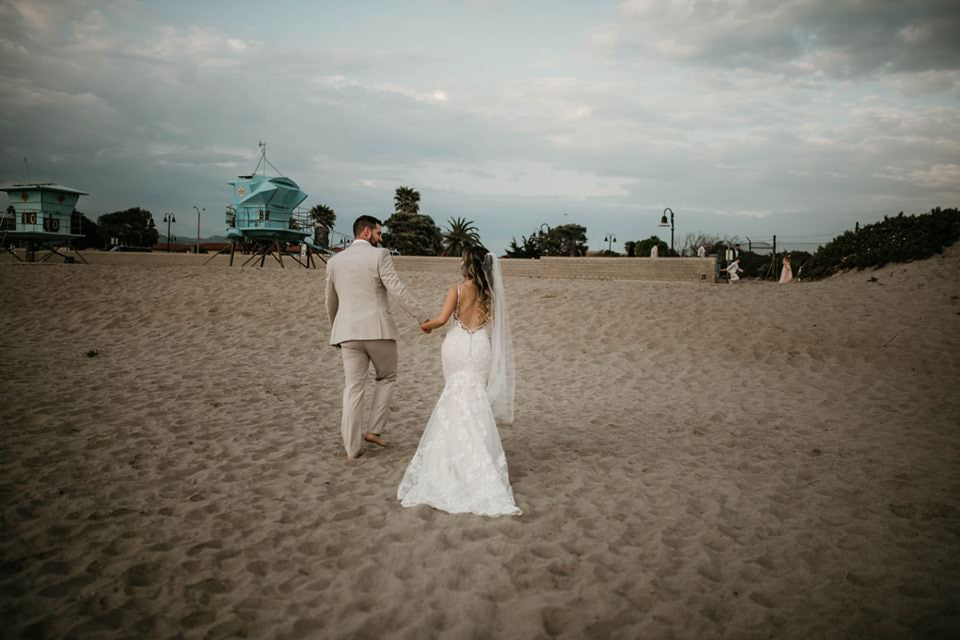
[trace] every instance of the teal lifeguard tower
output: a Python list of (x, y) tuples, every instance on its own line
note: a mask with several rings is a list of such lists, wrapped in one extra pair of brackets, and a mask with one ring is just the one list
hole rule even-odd
[[(9, 197), (13, 211), (3, 213), (0, 236), (4, 251), (10, 253), (20, 261), (34, 262), (36, 250), (44, 250), (48, 252), (40, 261), (45, 261), (54, 254), (68, 258), (58, 250), (65, 247), (71, 250), (86, 264), (86, 259), (72, 246), (72, 241), (83, 237), (81, 230), (81, 215), (74, 210), (80, 196), (88, 193), (55, 183), (29, 183), (0, 187)], [(25, 259), (18, 256), (8, 245), (11, 240), (24, 241), (26, 248)]]
[[(232, 188), (232, 203), (227, 207), (226, 222), (226, 233), (229, 243), (231, 267), (238, 244), (245, 248), (252, 248), (252, 254), (241, 267), (259, 258), (261, 268), (267, 255), (272, 255), (283, 268), (282, 255), (290, 257), (303, 267), (309, 268), (313, 263), (313, 254), (326, 251), (312, 242), (313, 226), (308, 212), (297, 207), (308, 197), (291, 178), (283, 176), (270, 177), (266, 175), (266, 167), (270, 166), (276, 173), (280, 173), (266, 158), (266, 144), (260, 142), (261, 157), (252, 175), (241, 176), (229, 183)], [(303, 254), (305, 261), (301, 261), (299, 256), (285, 249), (290, 242), (306, 248)]]

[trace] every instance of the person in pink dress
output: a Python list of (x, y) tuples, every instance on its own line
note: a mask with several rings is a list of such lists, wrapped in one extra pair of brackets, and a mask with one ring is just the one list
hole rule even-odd
[(791, 261), (791, 257), (789, 253), (784, 255), (782, 262), (782, 267), (779, 282), (780, 284), (792, 282), (793, 277)]

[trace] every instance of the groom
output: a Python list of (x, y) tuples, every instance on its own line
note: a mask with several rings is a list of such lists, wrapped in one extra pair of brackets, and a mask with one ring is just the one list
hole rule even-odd
[[(354, 222), (353, 232), (356, 239), (351, 246), (330, 259), (326, 266), (326, 306), (331, 325), (330, 344), (341, 349), (345, 379), (341, 427), (347, 457), (351, 460), (360, 456), (363, 440), (385, 446), (381, 438), (387, 418), (397, 370), (397, 329), (388, 306), (388, 290), (396, 296), (403, 307), (421, 324), (430, 318), (398, 278), (389, 250), (377, 248), (381, 241), (381, 222), (375, 217), (363, 214)], [(374, 367), (376, 381), (368, 430), (363, 433), (363, 399), (370, 362)]]

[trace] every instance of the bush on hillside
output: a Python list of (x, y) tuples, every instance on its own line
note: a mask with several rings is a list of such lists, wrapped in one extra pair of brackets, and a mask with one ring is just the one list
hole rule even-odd
[[(902, 212), (896, 217), (885, 217), (883, 221), (861, 227), (858, 232), (847, 231), (819, 249), (804, 266), (802, 277), (817, 279), (829, 276), (839, 271), (855, 268), (880, 267), (892, 262), (906, 262), (928, 258), (941, 252), (960, 238), (960, 212), (956, 209), (944, 209), (936, 208), (927, 214), (905, 216)], [(794, 273), (799, 264), (794, 260)]]

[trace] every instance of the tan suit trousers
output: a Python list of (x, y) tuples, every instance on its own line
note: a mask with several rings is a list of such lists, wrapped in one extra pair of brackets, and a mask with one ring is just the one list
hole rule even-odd
[(368, 433), (379, 434), (383, 433), (388, 415), (397, 372), (397, 345), (395, 340), (379, 339), (377, 340), (351, 340), (340, 343), (344, 369), (345, 383), (343, 397), (341, 429), (347, 455), (356, 456), (361, 450), (363, 439), (363, 403), (369, 365), (372, 361), (375, 372), (375, 384)]

